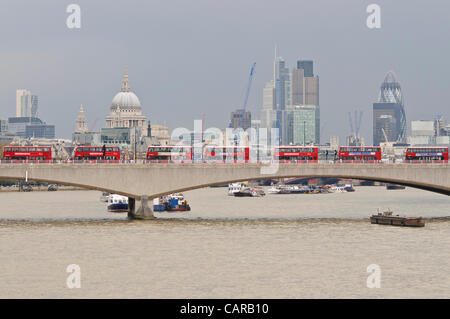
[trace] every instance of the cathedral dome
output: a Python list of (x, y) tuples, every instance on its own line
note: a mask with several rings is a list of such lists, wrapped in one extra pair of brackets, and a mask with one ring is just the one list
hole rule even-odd
[(128, 109), (141, 110), (141, 104), (137, 96), (130, 90), (128, 77), (127, 70), (125, 70), (121, 91), (114, 96), (111, 106), (111, 110), (119, 108), (120, 109)]
[(129, 91), (130, 92), (125, 92), (121, 91), (114, 96), (111, 107), (116, 109), (118, 105), (120, 109), (133, 108), (141, 108), (141, 106), (140, 102), (138, 98), (133, 92)]

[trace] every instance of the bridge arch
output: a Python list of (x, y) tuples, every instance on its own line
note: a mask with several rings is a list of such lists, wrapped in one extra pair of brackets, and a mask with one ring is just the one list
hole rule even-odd
[(296, 177), (300, 178), (309, 177), (324, 177), (348, 179), (368, 180), (402, 185), (443, 194), (450, 195), (450, 165), (446, 164), (280, 164), (276, 171), (270, 174), (264, 174), (261, 168), (268, 167), (261, 164), (154, 164), (150, 165), (140, 164), (1, 164), (0, 169), (0, 178), (7, 179), (24, 180), (26, 175), (29, 180), (68, 185), (119, 194), (137, 199), (146, 196), (151, 199), (162, 195), (240, 181)]
[(415, 183), (407, 181), (401, 180), (384, 178), (374, 179), (373, 177), (357, 176), (331, 175), (324, 176), (324, 175), (317, 176), (305, 175), (287, 175), (285, 176), (275, 176), (258, 178), (248, 179), (243, 178), (235, 179), (231, 179), (219, 182), (214, 182), (212, 183), (195, 185), (187, 187), (179, 188), (152, 195), (151, 198), (154, 198), (174, 193), (182, 192), (214, 186), (239, 182), (249, 181), (256, 180), (267, 180), (271, 179), (292, 178), (333, 178), (344, 179), (359, 180), (372, 181), (384, 183), (395, 184), (428, 191), (446, 195), (450, 196), (450, 190), (446, 190), (433, 185), (429, 185), (421, 183)]

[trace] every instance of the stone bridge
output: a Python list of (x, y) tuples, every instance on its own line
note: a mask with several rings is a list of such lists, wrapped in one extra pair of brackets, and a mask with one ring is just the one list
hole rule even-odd
[[(0, 179), (21, 179), (77, 186), (85, 188), (119, 194), (129, 197), (129, 216), (137, 218), (153, 218), (153, 211), (148, 205), (148, 200), (167, 194), (234, 182), (252, 180), (294, 177), (330, 177), (378, 181), (403, 185), (440, 193), (450, 195), (450, 164), (429, 164), (343, 163), (266, 164), (116, 164), (77, 164), (69, 163), (47, 164), (29, 164), (0, 164)], [(135, 211), (135, 199), (141, 200), (141, 206)]]

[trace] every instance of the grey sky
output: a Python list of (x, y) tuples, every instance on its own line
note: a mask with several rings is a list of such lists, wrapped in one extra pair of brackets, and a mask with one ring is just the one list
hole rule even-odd
[[(272, 79), (274, 44), (278, 44), (279, 52), (291, 69), (298, 58), (314, 60), (315, 73), (320, 76), (320, 92), (322, 143), (327, 142), (330, 135), (338, 135), (342, 138), (349, 133), (347, 111), (363, 109), (362, 135), (372, 143), (372, 103), (376, 101), (379, 87), (387, 70), (394, 70), (403, 89), (408, 122), (417, 119), (430, 119), (439, 113), (450, 119), (450, 90), (448, 77), (450, 73), (450, 1), (382, 0), (296, 0), (292, 1), (236, 0), (151, 1), (49, 0), (34, 1), (2, 0), (0, 12), (0, 119), (15, 115), (15, 89), (26, 88), (39, 96), (39, 116), (48, 123), (56, 124), (57, 136), (71, 137), (80, 102), (84, 105), (90, 127), (97, 117), (96, 129), (103, 127), (113, 97), (120, 89), (124, 66), (128, 66), (131, 88), (142, 102), (144, 114), (154, 123), (167, 124), (170, 129), (180, 126), (192, 128), (194, 120), (206, 113), (206, 126), (226, 127), (230, 112), (242, 104), (251, 64), (257, 62), (255, 78), (247, 107), (259, 117), (264, 83)], [(74, 2), (81, 6), (82, 28), (78, 30), (66, 28), (66, 6)], [(381, 6), (381, 29), (371, 30), (366, 27), (366, 6), (374, 2)]]

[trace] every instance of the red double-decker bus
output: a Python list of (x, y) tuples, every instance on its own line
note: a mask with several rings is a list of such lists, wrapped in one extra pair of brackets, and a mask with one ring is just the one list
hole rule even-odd
[(339, 159), (343, 161), (381, 161), (381, 147), (373, 146), (344, 146), (339, 148)]
[(120, 148), (116, 146), (79, 146), (75, 148), (74, 153), (73, 160), (106, 160), (110, 161), (112, 160), (116, 161), (120, 160)]
[(203, 159), (207, 162), (226, 162), (243, 163), (247, 163), (249, 160), (249, 146), (206, 146), (204, 149)]
[(52, 153), (51, 146), (5, 146), (3, 149), (3, 159), (8, 160), (33, 161), (50, 161), (52, 158)]
[(314, 161), (318, 160), (319, 151), (318, 147), (308, 146), (281, 146), (275, 147), (274, 154), (274, 158), (280, 162), (295, 162)]
[(449, 152), (448, 147), (409, 147), (406, 151), (406, 161), (423, 161), (427, 162), (434, 161), (448, 161), (449, 157)]
[(174, 145), (176, 146), (149, 146), (147, 152), (147, 160), (157, 162), (167, 162), (171, 161), (180, 162), (188, 162), (192, 161), (192, 146)]

